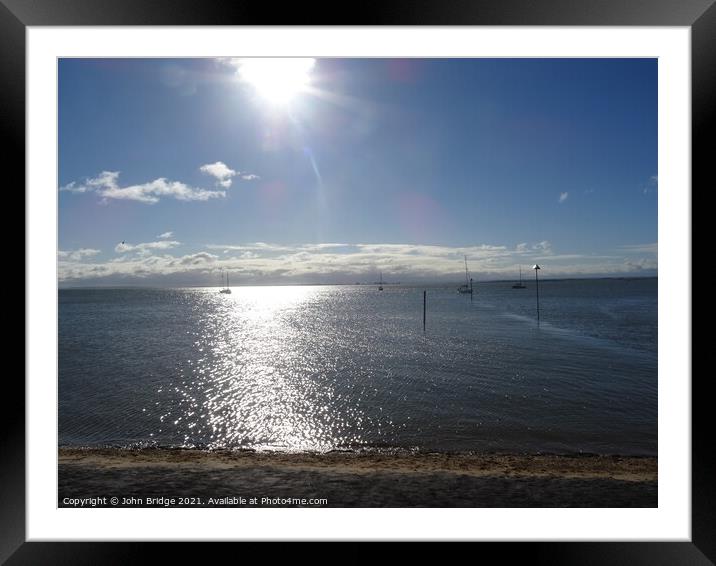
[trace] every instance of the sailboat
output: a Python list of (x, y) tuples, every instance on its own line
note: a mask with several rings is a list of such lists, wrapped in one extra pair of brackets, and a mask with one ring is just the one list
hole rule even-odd
[[(220, 293), (225, 294), (230, 294), (232, 293), (230, 288), (229, 287), (229, 276), (227, 271), (226, 278), (226, 287), (220, 290)], [(223, 281), (223, 276), (222, 278), (222, 283)]]
[(467, 265), (466, 256), (465, 257), (465, 265), (466, 283), (457, 288), (458, 293), (465, 294), (473, 294), (472, 280), (469, 276)]
[(382, 272), (380, 272), (380, 281), (378, 289), (379, 291), (383, 291), (383, 285), (382, 276)]
[(525, 289), (526, 287), (522, 282), (521, 269), (521, 265), (520, 267), (520, 278), (519, 283), (517, 283), (513, 285), (512, 286), (513, 289)]

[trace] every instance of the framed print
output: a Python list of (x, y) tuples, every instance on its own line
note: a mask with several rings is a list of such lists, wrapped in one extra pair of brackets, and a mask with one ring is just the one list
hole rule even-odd
[(294, 7), (278, 17), (256, 9), (158, 4), (6, 1), (1, 7), (5, 126), (14, 132), (11, 162), (25, 161), (27, 318), (25, 406), (5, 426), (2, 557), (10, 564), (64, 561), (95, 563), (169, 551), (147, 541), (497, 541), (487, 547), (505, 556), (547, 563), (573, 562), (708, 563), (713, 560), (714, 494), (702, 385), (691, 377), (691, 183), (704, 175), (714, 85), (713, 44), (716, 10), (710, 1), (623, 6), (606, 1), (596, 13), (581, 3), (480, 2), (439, 7), (388, 3), (350, 23)]

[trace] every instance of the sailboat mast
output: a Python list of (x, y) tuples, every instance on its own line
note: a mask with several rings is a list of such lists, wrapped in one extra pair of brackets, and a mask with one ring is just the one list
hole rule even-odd
[(466, 285), (469, 285), (468, 268), (467, 269), (466, 254), (464, 257), (465, 264), (466, 280)]

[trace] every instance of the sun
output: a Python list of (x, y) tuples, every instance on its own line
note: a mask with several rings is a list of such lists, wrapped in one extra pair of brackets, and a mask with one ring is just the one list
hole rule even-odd
[(241, 80), (252, 86), (261, 98), (275, 105), (283, 106), (287, 104), (300, 93), (305, 91), (310, 84), (311, 74), (315, 65), (315, 59), (311, 58), (252, 58), (250, 59), (241, 59), (238, 66), (238, 73)]

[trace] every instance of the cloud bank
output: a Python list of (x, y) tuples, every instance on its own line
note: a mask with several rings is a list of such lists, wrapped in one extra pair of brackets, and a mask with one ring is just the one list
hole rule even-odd
[(94, 256), (100, 253), (100, 250), (94, 249), (84, 248), (76, 250), (68, 250), (70, 251), (60, 250), (58, 252), (58, 259), (64, 260), (75, 261), (81, 261), (85, 258)]
[(59, 278), (61, 283), (72, 284), (216, 285), (220, 283), (222, 269), (231, 271), (233, 280), (240, 284), (348, 283), (376, 281), (380, 271), (387, 282), (418, 283), (450, 283), (463, 281), (464, 275), (463, 256), (467, 256), (469, 270), (476, 281), (515, 279), (519, 268), (540, 261), (543, 278), (566, 277), (656, 275), (657, 263), (654, 244), (633, 245), (627, 249), (621, 248), (608, 255), (591, 255), (571, 253), (555, 253), (550, 242), (521, 243), (514, 246), (490, 245), (454, 246), (362, 243), (356, 244), (332, 243), (286, 245), (261, 242), (241, 244), (212, 244), (204, 246), (204, 250), (191, 250), (175, 255), (168, 253), (182, 244), (175, 241), (159, 241), (137, 244), (118, 244), (115, 249), (119, 256), (100, 262), (91, 254), (67, 256), (60, 258)]

